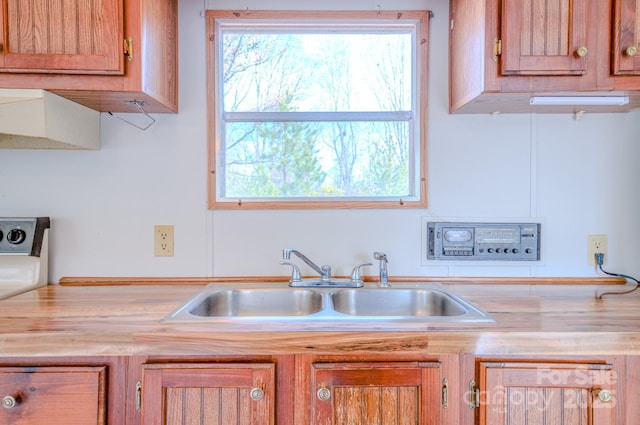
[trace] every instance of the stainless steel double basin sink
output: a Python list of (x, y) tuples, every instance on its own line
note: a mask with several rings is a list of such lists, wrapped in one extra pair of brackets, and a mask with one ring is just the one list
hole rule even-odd
[(208, 285), (166, 317), (164, 321), (188, 321), (230, 323), (274, 323), (308, 325), (315, 323), (329, 323), (333, 326), (343, 324), (392, 323), (396, 325), (402, 324), (457, 323), (492, 322), (494, 318), (438, 283), (418, 283), (394, 284), (389, 288), (379, 288), (374, 284), (367, 284), (361, 288), (303, 287), (290, 287), (286, 283), (222, 284), (213, 283)]

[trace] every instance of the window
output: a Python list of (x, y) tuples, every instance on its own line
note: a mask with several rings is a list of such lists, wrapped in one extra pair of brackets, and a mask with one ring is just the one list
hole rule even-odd
[(426, 75), (429, 11), (395, 12), (238, 12), (209, 10), (207, 14), (207, 32), (210, 38), (208, 53), (208, 102), (210, 169), (209, 204), (214, 209), (374, 208), (426, 207)]

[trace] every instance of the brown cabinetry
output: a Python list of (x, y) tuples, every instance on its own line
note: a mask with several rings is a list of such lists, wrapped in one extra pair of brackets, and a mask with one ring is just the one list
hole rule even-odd
[(53, 425), (86, 425), (107, 423), (107, 366), (60, 366), (22, 367), (14, 366), (12, 367), (0, 367), (0, 393), (3, 408), (0, 408), (0, 423), (18, 425), (44, 424)]
[(279, 356), (272, 362), (250, 362), (144, 363), (141, 372), (141, 425), (204, 423), (215, 425), (240, 424), (269, 424), (302, 423), (320, 425), (362, 424), (434, 425), (442, 423), (442, 403), (443, 395), (441, 363), (437, 361), (350, 361), (343, 357), (334, 362), (318, 361), (314, 356)]
[(275, 424), (275, 365), (270, 363), (233, 363), (217, 364), (196, 363), (192, 364), (143, 364), (142, 393), (142, 425), (206, 423), (212, 425), (243, 424), (266, 425)]
[(588, 363), (491, 362), (482, 360), (478, 365), (478, 387), (475, 391), (475, 403), (479, 404), (479, 425), (500, 424), (524, 425), (534, 423), (542, 425), (580, 425), (588, 423), (594, 425), (615, 425), (616, 387), (617, 376), (612, 364)]
[(34, 0), (0, 0), (2, 7), (0, 14), (4, 28), (0, 36), (0, 88), (35, 88), (48, 90), (99, 111), (116, 112), (140, 112), (139, 105), (147, 112), (176, 112), (178, 96), (177, 31), (177, 0), (51, 0), (46, 2)]
[(615, 75), (640, 75), (640, 0), (613, 0), (614, 8), (614, 27), (612, 57), (612, 70)]
[[(577, 0), (573, 1), (559, 0), (450, 0), (450, 111), (463, 113), (522, 112), (613, 112), (630, 110), (640, 106), (638, 96), (630, 95), (629, 104), (615, 106), (587, 105), (537, 106), (529, 103), (532, 95), (609, 95), (615, 90), (640, 89), (640, 80), (617, 80), (612, 71), (612, 32), (612, 2), (617, 2), (618, 19), (624, 23), (630, 19), (627, 11), (636, 0)], [(637, 27), (635, 16), (632, 23), (620, 25), (615, 24), (613, 28)], [(636, 40), (623, 41), (619, 50), (635, 45)], [(623, 62), (632, 62), (631, 58), (625, 57)], [(629, 31), (622, 31), (629, 40)], [(620, 95), (630, 94), (614, 92)]]
[(123, 0), (103, 0), (99, 1), (79, 0), (53, 0), (49, 1), (33, 0), (0, 0), (0, 7), (0, 51), (0, 72), (24, 72), (102, 74), (122, 74), (124, 70), (124, 58), (122, 53), (123, 39)]
[[(640, 356), (636, 355), (631, 356), (626, 356), (624, 378), (621, 377), (622, 393), (628, 396), (623, 400), (618, 400), (621, 404), (622, 410), (624, 413), (624, 417), (629, 419), (626, 423), (631, 423), (632, 419), (640, 418), (640, 404), (634, 401), (636, 395), (640, 393)], [(619, 420), (619, 423), (624, 423), (623, 420)]]
[(20, 425), (71, 425), (116, 424), (139, 425), (207, 423), (212, 425), (247, 424), (256, 425), (295, 424), (337, 425), (346, 424), (485, 425), (504, 424), (575, 425), (632, 424), (640, 413), (633, 397), (640, 389), (640, 356), (609, 356), (595, 359), (534, 357), (524, 358), (477, 358), (472, 355), (451, 355), (431, 357), (423, 361), (414, 354), (396, 354), (323, 356), (298, 354), (267, 357), (240, 356), (220, 358), (165, 358), (161, 360), (127, 356), (72, 358), (42, 358), (38, 364), (27, 358), (0, 359), (0, 423)]
[(369, 424), (404, 425), (431, 425), (440, 424), (441, 392), (440, 364), (436, 362), (384, 362), (380, 363), (316, 363), (312, 365), (312, 374), (311, 385), (313, 394), (311, 398), (312, 424), (317, 425)]
[(496, 50), (496, 61), (501, 53), (500, 69), (502, 75), (583, 75), (588, 72), (587, 59), (589, 51), (587, 47), (588, 0), (576, 0), (572, 2), (566, 2), (562, 0), (511, 0), (502, 2), (501, 26), (500, 37), (496, 42), (503, 51)]

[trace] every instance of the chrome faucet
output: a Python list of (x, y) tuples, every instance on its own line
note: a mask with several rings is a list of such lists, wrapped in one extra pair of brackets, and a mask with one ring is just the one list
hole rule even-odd
[(321, 268), (314, 263), (308, 258), (300, 252), (294, 249), (285, 248), (283, 251), (283, 260), (290, 260), (291, 254), (295, 254), (297, 256), (301, 259), (321, 276), (321, 281), (325, 282), (329, 282), (331, 279), (331, 267), (328, 265), (323, 265)]
[(388, 272), (387, 265), (388, 261), (387, 256), (385, 253), (378, 252), (374, 252), (374, 259), (379, 260), (379, 280), (378, 287), (389, 287), (391, 286), (388, 281)]

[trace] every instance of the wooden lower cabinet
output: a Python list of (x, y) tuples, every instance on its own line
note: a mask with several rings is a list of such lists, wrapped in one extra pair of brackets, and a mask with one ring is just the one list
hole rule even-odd
[[(219, 425), (377, 425), (627, 425), (639, 423), (640, 407), (634, 398), (640, 391), (640, 356), (566, 357), (516, 357), (490, 358), (464, 354), (423, 357), (416, 354), (378, 354), (332, 356), (299, 354), (272, 356), (154, 358), (121, 356), (105, 357), (85, 357), (0, 358), (0, 424), (23, 425), (179, 425), (196, 424)], [(142, 390), (136, 391), (138, 381)]]
[(196, 424), (219, 425), (270, 425), (275, 423), (275, 365), (271, 363), (195, 363), (191, 364), (143, 364), (142, 379), (142, 425), (181, 425)]
[(377, 362), (375, 363), (313, 363), (312, 368), (311, 386), (313, 394), (311, 398), (312, 424), (317, 425), (383, 424), (388, 425), (431, 425), (440, 424), (441, 398), (440, 362)]
[(145, 425), (177, 425), (196, 424), (219, 425), (265, 425), (269, 424), (292, 425), (302, 424), (327, 425), (441, 425), (443, 392), (442, 381), (442, 364), (438, 361), (392, 361), (403, 356), (392, 357), (388, 356), (376, 361), (361, 357), (322, 357), (298, 355), (274, 357), (272, 362), (247, 359), (236, 361), (221, 359), (188, 359), (190, 363), (167, 359), (147, 361), (141, 365), (141, 405), (140, 424)]
[(626, 395), (626, 399), (618, 397), (617, 400), (623, 413), (623, 418), (617, 421), (619, 423), (625, 423), (624, 418), (625, 419), (629, 419), (626, 423), (633, 423), (633, 421), (640, 424), (640, 403), (636, 403), (637, 394), (640, 394), (640, 356), (636, 355), (632, 356), (627, 356), (625, 363), (625, 371), (621, 378), (622, 394)]
[(16, 425), (38, 424), (57, 425), (77, 425), (106, 424), (106, 367), (56, 366), (52, 367), (0, 367), (0, 391), (3, 407), (0, 411), (0, 423)]
[(478, 386), (472, 391), (472, 403), (476, 404), (480, 425), (495, 425), (499, 424), (520, 425), (534, 424), (541, 425), (611, 425), (622, 422), (616, 422), (616, 407), (619, 395), (617, 391), (618, 375), (613, 364), (605, 363), (558, 363), (507, 361), (484, 361), (477, 362)]

